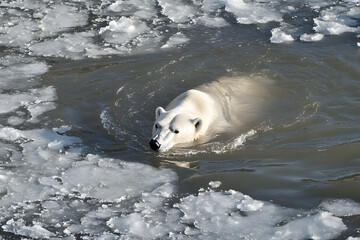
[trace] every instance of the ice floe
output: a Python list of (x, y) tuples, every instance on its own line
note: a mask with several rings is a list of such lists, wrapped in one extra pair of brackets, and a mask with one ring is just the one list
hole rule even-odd
[[(39, 26), (41, 30), (41, 35), (50, 36), (62, 31), (70, 30), (75, 27), (82, 26), (87, 24), (88, 14), (85, 10), (80, 10), (76, 7), (65, 5), (60, 5), (54, 4), (42, 11), (41, 14), (44, 15), (40, 21)], [(40, 17), (40, 15), (37, 16)]]
[[(120, 1), (102, 1), (98, 3), (86, 3), (82, 1), (71, 1), (63, 3), (52, 2), (48, 4), (32, 0), (22, 1), (5, 1), (1, 3), (0, 16), (0, 46), (7, 46), (16, 47), (23, 53), (31, 52), (37, 56), (50, 56), (72, 58), (97, 57), (101, 55), (137, 53), (161, 50), (164, 45), (163, 39), (169, 39), (174, 32), (168, 29), (189, 29), (199, 26), (204, 26), (210, 28), (222, 28), (233, 25), (232, 15), (236, 20), (237, 24), (255, 24), (259, 25), (271, 22), (276, 22), (282, 24), (292, 22), (288, 18), (287, 14), (291, 13), (292, 18), (296, 18), (296, 13), (301, 10), (296, 2), (258, 1), (228, 0), (180, 1), (167, 0), (155, 1), (134, 0)], [(301, 40), (308, 42), (321, 40), (321, 35), (337, 35), (347, 32), (359, 32), (360, 7), (357, 1), (347, 1), (335, 4), (314, 0), (306, 0), (304, 6), (319, 13), (311, 19), (305, 19), (307, 24), (313, 24), (312, 28), (316, 34), (310, 33), (299, 26), (293, 25), (294, 31), (299, 32), (295, 36), (278, 27), (270, 30), (272, 34), (271, 42), (280, 43), (291, 41), (301, 35)]]
[(175, 239), (191, 237), (196, 239), (211, 238), (231, 239), (236, 238), (269, 239), (321, 239), (336, 238), (347, 228), (340, 216), (352, 216), (360, 214), (359, 204), (349, 200), (333, 200), (325, 201), (317, 208), (307, 211), (281, 207), (270, 202), (257, 200), (238, 191), (231, 190), (223, 191), (215, 191), (221, 184), (220, 180), (209, 182), (210, 189), (200, 189), (198, 193), (177, 198), (177, 175), (171, 170), (155, 168), (144, 164), (125, 162), (119, 159), (105, 158), (95, 154), (82, 155), (82, 139), (65, 135), (72, 128), (65, 126), (60, 128), (48, 129), (21, 130), (11, 127), (0, 128), (0, 141), (4, 150), (0, 154), (13, 155), (6, 165), (13, 166), (12, 170), (0, 167), (1, 198), (0, 203), (0, 219), (4, 231), (31, 238), (74, 237), (78, 234), (92, 238), (113, 237), (119, 235), (123, 238), (166, 238)]
[(37, 60), (33, 58), (27, 57), (21, 55), (17, 56), (13, 55), (8, 55), (0, 58), (0, 90), (7, 90), (16, 89), (18, 90), (23, 89), (27, 89), (39, 83), (37, 77), (45, 73), (49, 70), (49, 66), (45, 62)]
[(37, 117), (43, 113), (47, 111), (55, 109), (55, 105), (54, 101), (56, 100), (56, 95), (54, 87), (43, 87), (45, 88), (33, 89), (28, 92), (21, 93), (17, 94), (0, 94), (0, 114), (7, 113), (15, 110), (20, 107), (24, 107), (30, 112), (31, 116), (30, 121), (36, 121)]
[(300, 39), (301, 41), (310, 42), (319, 41), (323, 39), (324, 35), (322, 34), (317, 33), (313, 34), (308, 34), (306, 33), (302, 35), (301, 34)]
[(188, 22), (192, 19), (193, 19), (196, 14), (196, 11), (194, 7), (190, 5), (180, 2), (182, 1), (168, 0), (158, 0), (159, 3), (162, 9), (162, 13), (168, 17), (171, 20), (175, 22), (180, 23)]
[(234, 14), (238, 23), (244, 24), (248, 24), (265, 23), (272, 21), (281, 21), (282, 19), (281, 14), (275, 10), (265, 4), (254, 2), (245, 2), (242, 0), (227, 0), (225, 4), (225, 10)]
[(347, 32), (359, 32), (358, 22), (359, 16), (359, 7), (348, 8), (341, 6), (334, 7), (330, 7), (321, 11), (319, 17), (314, 19), (314, 30), (319, 33), (327, 35), (338, 35)]
[(291, 35), (287, 34), (280, 29), (282, 28), (275, 28), (271, 30), (272, 37), (271, 35), (270, 41), (273, 43), (279, 43), (290, 42), (294, 41), (294, 39)]
[(181, 45), (189, 41), (190, 39), (188, 38), (183, 34), (179, 32), (170, 37), (166, 44), (165, 44), (160, 48), (170, 48), (172, 47)]
[(123, 44), (128, 42), (138, 36), (149, 30), (149, 29), (146, 24), (142, 21), (135, 18), (133, 18), (121, 17), (121, 18), (117, 20), (113, 20), (109, 22), (108, 26), (105, 27), (100, 29), (99, 33), (104, 36), (105, 40), (108, 42), (112, 43)]

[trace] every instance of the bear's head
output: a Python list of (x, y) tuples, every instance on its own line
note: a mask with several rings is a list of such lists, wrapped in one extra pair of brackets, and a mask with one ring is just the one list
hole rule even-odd
[(199, 132), (202, 127), (202, 121), (201, 119), (191, 115), (191, 114), (174, 111), (166, 111), (162, 107), (158, 107), (155, 112), (155, 120), (152, 132), (153, 135), (150, 141), (150, 146), (152, 150), (163, 152), (168, 150), (174, 146), (174, 145), (190, 143), (197, 139), (199, 136)]

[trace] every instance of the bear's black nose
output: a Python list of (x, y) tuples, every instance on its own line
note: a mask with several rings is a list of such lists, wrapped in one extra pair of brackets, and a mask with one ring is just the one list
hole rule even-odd
[(151, 139), (149, 143), (150, 146), (152, 150), (157, 151), (160, 147), (161, 145), (157, 140)]

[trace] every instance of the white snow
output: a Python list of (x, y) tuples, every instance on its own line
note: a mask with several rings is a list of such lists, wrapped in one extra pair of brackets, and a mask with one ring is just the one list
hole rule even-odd
[(92, 38), (96, 36), (94, 32), (90, 31), (91, 32), (83, 32), (71, 34), (65, 33), (61, 35), (57, 38), (33, 44), (28, 48), (32, 51), (32, 55), (41, 56), (63, 57), (65, 58), (80, 59), (85, 56), (92, 57), (98, 57), (99, 55), (103, 55), (114, 54), (119, 53), (115, 50), (107, 47), (101, 48), (98, 45), (94, 44)]
[(7, 123), (8, 121), (8, 124), (12, 125), (16, 126), (14, 125), (19, 125), (23, 123), (24, 123), (25, 119), (21, 117), (16, 116), (13, 116), (9, 117)]
[(166, 44), (165, 44), (160, 48), (170, 48), (181, 45), (189, 41), (190, 39), (186, 37), (183, 33), (178, 32), (170, 37)]
[(4, 230), (10, 232), (17, 234), (34, 238), (46, 238), (53, 237), (56, 235), (42, 227), (40, 223), (35, 223), (31, 226), (26, 225), (24, 220), (20, 219), (20, 220), (15, 221), (11, 218), (3, 227)]
[[(317, 239), (325, 239), (334, 238), (340, 234), (346, 228), (341, 219), (327, 212), (321, 212), (308, 216), (301, 216), (296, 210), (282, 208), (272, 204), (253, 199), (236, 191), (230, 190), (231, 191), (219, 192), (208, 191), (197, 194), (197, 196), (191, 195), (182, 199), (177, 206), (184, 215), (180, 220), (185, 224), (195, 226), (185, 231), (185, 234), (192, 235), (197, 235), (203, 238), (233, 239), (237, 238), (266, 239), (306, 239), (310, 238)], [(278, 227), (273, 227), (286, 219), (292, 219), (287, 223)], [(246, 214), (240, 214), (237, 210), (246, 212)]]
[(41, 35), (47, 36), (56, 34), (61, 31), (65, 31), (78, 26), (82, 26), (87, 24), (88, 12), (81, 10), (79, 10), (75, 7), (70, 6), (66, 5), (60, 5), (54, 4), (47, 8), (40, 14), (46, 15), (41, 19), (39, 26), (41, 30)]
[(54, 88), (50, 86), (51, 87), (45, 87), (37, 89), (33, 89), (28, 92), (25, 92), (17, 94), (0, 94), (0, 114), (11, 112), (21, 107), (25, 107), (30, 113), (31, 117), (30, 121), (36, 122), (38, 117), (45, 112), (55, 109), (55, 104), (56, 103), (52, 102), (56, 100), (56, 93)]
[[(1, 192), (6, 192), (0, 200), (0, 219), (7, 219), (3, 226), (3, 230), (33, 238), (48, 238), (54, 236), (72, 236), (79, 234), (113, 237), (121, 233), (123, 238), (180, 238), (185, 235), (193, 237), (231, 239), (229, 238), (279, 239), (336, 238), (346, 227), (340, 218), (333, 215), (334, 209), (340, 211), (339, 215), (359, 214), (359, 204), (346, 200), (322, 202), (318, 210), (312, 210), (309, 215), (298, 210), (283, 208), (272, 203), (256, 200), (237, 191), (231, 190), (225, 191), (203, 190), (196, 194), (183, 197), (174, 206), (167, 204), (168, 199), (176, 195), (176, 174), (170, 170), (154, 168), (145, 164), (124, 162), (118, 159), (104, 158), (98, 155), (88, 155), (84, 158), (81, 157), (80, 139), (65, 135), (70, 126), (50, 130), (42, 129), (25, 131), (10, 127), (0, 128), (0, 139), (20, 146), (22, 158), (13, 158), (13, 162), (23, 167), (13, 172), (0, 169)], [(28, 212), (36, 212), (33, 222), (25, 222), (21, 219), (27, 216)], [(219, 187), (222, 182), (212, 181), (208, 183), (213, 189)], [(277, 223), (288, 222), (276, 228)], [(63, 231), (53, 232), (54, 227)], [(11, 151), (20, 151), (11, 148), (5, 147)], [(96, 208), (89, 206), (98, 204)]]
[(322, 34), (317, 33), (313, 34), (309, 34), (305, 33), (300, 36), (300, 40), (306, 42), (310, 42), (319, 41), (323, 39), (324, 35)]
[(359, 28), (355, 26), (357, 26), (357, 22), (356, 17), (358, 17), (360, 11), (358, 7), (352, 8), (346, 8), (338, 6), (339, 7), (332, 7), (322, 10), (319, 17), (314, 19), (315, 25), (313, 29), (317, 32), (326, 35), (339, 35), (346, 32), (359, 32)]
[[(98, 156), (88, 155), (85, 161), (80, 162), (64, 173), (61, 176), (65, 189), (70, 189), (78, 191), (83, 197), (93, 197), (107, 201), (111, 201), (115, 202), (120, 201), (124, 198), (137, 197), (155, 186), (167, 181), (175, 181), (177, 178), (173, 172), (163, 170), (161, 171), (145, 165), (121, 162), (113, 159), (102, 159)], [(157, 175), (159, 177), (153, 177)]]
[[(184, 235), (196, 237), (230, 239), (230, 238), (279, 239), (336, 238), (346, 227), (340, 218), (334, 216), (329, 212), (313, 212), (309, 215), (294, 209), (287, 209), (268, 202), (256, 200), (235, 190), (221, 191), (208, 190), (181, 198), (174, 206), (168, 205), (166, 200), (176, 195), (176, 174), (169, 170), (160, 170), (144, 164), (124, 162), (118, 159), (103, 158), (98, 155), (88, 155), (85, 159), (81, 159), (81, 151), (76, 150), (76, 145), (82, 143), (80, 139), (63, 135), (69, 127), (51, 130), (35, 130), (23, 131), (8, 127), (0, 129), (0, 139), (20, 144), (24, 158), (16, 164), (23, 164), (27, 171), (17, 171), (15, 175), (8, 171), (0, 170), (0, 181), (7, 194), (0, 199), (0, 219), (5, 217), (8, 219), (3, 227), (4, 231), (10, 231), (27, 237), (46, 238), (53, 236), (73, 236), (78, 233), (93, 236), (113, 236), (121, 233), (123, 238), (168, 238), (170, 233), (174, 239)], [(324, 202), (319, 208), (326, 210), (337, 209), (340, 204), (347, 207), (340, 214), (347, 214), (356, 204), (348, 200)], [(27, 211), (39, 211), (33, 222), (25, 223), (22, 219), (27, 216)], [(58, 228), (65, 227), (64, 232), (51, 232), (54, 226)], [(221, 182), (213, 181), (208, 184), (215, 189)], [(98, 208), (89, 207), (89, 198), (93, 204), (99, 203)], [(282, 221), (290, 221), (278, 227), (275, 226)], [(13, 213), (11, 209), (18, 209), (19, 213)], [(352, 210), (351, 214), (359, 213)]]
[(221, 184), (223, 184), (219, 181), (213, 181), (209, 182), (209, 185), (210, 187), (215, 189), (216, 188), (220, 187)]
[(208, 15), (203, 15), (197, 19), (198, 23), (203, 25), (207, 27), (214, 28), (220, 28), (224, 27), (229, 26), (229, 22), (228, 24), (223, 18), (219, 17), (212, 17)]
[(13, 89), (27, 89), (32, 86), (37, 84), (39, 82), (34, 78), (45, 73), (49, 70), (49, 66), (44, 62), (40, 61), (36, 61), (35, 59), (22, 56), (18, 56), (8, 55), (0, 58), (0, 89), (4, 89), (8, 90)]
[(360, 204), (350, 200), (338, 199), (333, 199), (335, 200), (331, 200), (325, 201), (320, 204), (320, 208), (321, 208), (335, 215), (336, 216), (348, 216), (359, 215), (360, 213)]
[(340, 218), (336, 217), (331, 214), (327, 212), (321, 212), (314, 215), (306, 216), (302, 218), (293, 221), (279, 228), (275, 233), (273, 239), (332, 239), (339, 235), (346, 227)]
[(103, 35), (104, 38), (107, 42), (119, 44), (123, 44), (128, 42), (138, 36), (148, 31), (149, 29), (146, 24), (146, 23), (140, 20), (135, 18), (121, 17), (121, 18), (117, 20), (113, 20), (109, 22), (108, 26), (104, 27), (100, 29), (99, 34)]
[(110, 11), (123, 13), (125, 15), (130, 15), (136, 17), (140, 19), (144, 19), (148, 20), (154, 18), (156, 15), (155, 3), (154, 0), (135, 0), (129, 1), (117, 0), (108, 7)]
[(271, 35), (270, 41), (273, 43), (279, 43), (290, 42), (294, 41), (294, 38), (290, 35), (287, 34), (280, 29), (282, 28), (275, 28), (271, 30), (272, 37)]
[(245, 2), (242, 0), (227, 0), (225, 4), (225, 10), (234, 14), (236, 18), (238, 23), (244, 24), (248, 24), (265, 23), (272, 21), (281, 21), (282, 19), (281, 14), (269, 6), (268, 5), (255, 2)]
[(157, 0), (160, 5), (162, 9), (162, 13), (168, 17), (171, 20), (178, 23), (182, 23), (189, 22), (196, 14), (196, 12), (195, 8), (190, 5), (187, 5), (180, 1), (172, 0)]

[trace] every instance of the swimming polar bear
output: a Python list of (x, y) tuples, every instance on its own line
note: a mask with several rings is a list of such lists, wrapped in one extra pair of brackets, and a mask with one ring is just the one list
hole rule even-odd
[(155, 111), (155, 120), (152, 131), (152, 137), (149, 143), (151, 148), (156, 151), (164, 152), (170, 149), (174, 146), (184, 146), (195, 143), (201, 143), (213, 138), (219, 133), (227, 131), (247, 131), (257, 124), (261, 114), (264, 113), (264, 107), (269, 101), (270, 86), (272, 82), (263, 78), (241, 78), (223, 77), (215, 81), (184, 92), (170, 102), (166, 108), (157, 107)]
[(206, 135), (209, 131), (210, 127), (214, 128), (217, 121), (225, 120), (221, 116), (221, 109), (218, 103), (207, 93), (195, 89), (191, 89), (183, 93), (170, 102), (166, 108), (158, 107), (155, 111), (155, 121), (152, 132), (153, 136), (149, 142), (151, 149), (158, 151), (167, 151), (175, 145), (191, 143)]

